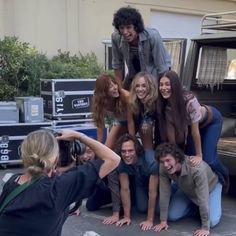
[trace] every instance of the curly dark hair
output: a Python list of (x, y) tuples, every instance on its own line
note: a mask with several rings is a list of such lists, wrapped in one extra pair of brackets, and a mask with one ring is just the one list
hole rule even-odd
[(140, 142), (137, 138), (136, 136), (128, 134), (127, 132), (126, 134), (122, 135), (118, 140), (115, 145), (114, 151), (119, 155), (121, 156), (121, 150), (123, 143), (130, 141), (132, 141), (134, 143), (135, 151), (137, 155), (138, 156), (139, 156), (143, 155), (144, 151), (144, 149)]
[(113, 17), (113, 21), (112, 25), (116, 28), (116, 30), (120, 32), (118, 28), (122, 25), (134, 25), (135, 30), (138, 34), (139, 33), (144, 31), (144, 25), (142, 17), (138, 10), (134, 8), (130, 7), (122, 7), (117, 11), (115, 12)]
[(159, 145), (158, 145), (155, 151), (155, 157), (157, 161), (160, 161), (160, 158), (164, 157), (169, 154), (175, 158), (179, 163), (183, 163), (185, 156), (181, 149), (175, 144), (169, 143), (163, 143)]

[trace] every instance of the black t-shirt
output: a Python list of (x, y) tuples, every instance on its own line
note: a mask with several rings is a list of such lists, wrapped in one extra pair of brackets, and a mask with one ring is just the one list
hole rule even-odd
[[(96, 183), (99, 179), (98, 172), (103, 161), (97, 159), (96, 161), (80, 166), (60, 176), (51, 177), (45, 176), (41, 177), (38, 181), (34, 183), (16, 197), (3, 211), (0, 216), (0, 236), (24, 236), (28, 235), (41, 236), (60, 236), (63, 224), (68, 216), (69, 205), (78, 200), (88, 197), (92, 192)], [(15, 181), (18, 175), (14, 175), (4, 186), (2, 194), (0, 197), (0, 206), (3, 202), (3, 199), (18, 185)]]

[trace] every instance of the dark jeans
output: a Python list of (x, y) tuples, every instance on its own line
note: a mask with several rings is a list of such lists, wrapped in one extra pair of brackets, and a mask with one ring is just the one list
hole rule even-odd
[[(88, 198), (86, 202), (86, 207), (88, 211), (94, 211), (98, 210), (101, 206), (108, 204), (110, 204), (112, 201), (111, 196), (111, 192), (110, 190), (102, 180), (98, 185), (96, 185), (94, 190), (90, 196)], [(71, 210), (70, 208), (70, 213), (72, 213), (80, 207), (82, 203), (82, 200), (80, 200), (76, 202), (74, 207)]]
[[(220, 182), (223, 184), (225, 178), (227, 178), (229, 174), (228, 169), (223, 165), (218, 156), (217, 149), (217, 144), (220, 137), (221, 132), (222, 128), (222, 121), (223, 123), (222, 117), (220, 113), (216, 108), (212, 107), (211, 107), (213, 115), (213, 119), (211, 123), (205, 127), (201, 128), (200, 129), (200, 130), (202, 149), (203, 160), (213, 169), (219, 177)], [(189, 135), (187, 142), (186, 153), (188, 155), (194, 155), (195, 153), (195, 149), (192, 137)]]
[(98, 210), (101, 206), (108, 204), (110, 204), (112, 201), (111, 197), (111, 193), (110, 189), (106, 186), (105, 185), (101, 187), (100, 185), (97, 185), (94, 190), (91, 196), (87, 199), (86, 206), (87, 210), (90, 211), (94, 211)]
[[(149, 189), (149, 178), (145, 176), (141, 177), (143, 178), (135, 178), (135, 181), (133, 181), (130, 183), (134, 185), (130, 188), (130, 189), (134, 204), (131, 205), (134, 206), (138, 212), (145, 213), (148, 211), (148, 207), (149, 195), (148, 197)], [(154, 211), (158, 212), (158, 201), (156, 201), (156, 210)], [(132, 193), (133, 190), (133, 195)]]

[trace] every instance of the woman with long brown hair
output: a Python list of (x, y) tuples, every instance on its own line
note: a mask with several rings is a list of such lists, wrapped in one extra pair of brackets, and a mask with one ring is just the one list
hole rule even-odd
[[(94, 121), (97, 127), (97, 140), (101, 142), (103, 141), (103, 135), (105, 124), (106, 118), (108, 118), (112, 121), (112, 125), (105, 141), (105, 145), (110, 148), (114, 148), (114, 144), (119, 137), (120, 136), (128, 131), (127, 127), (128, 111), (128, 102), (129, 92), (121, 88), (118, 84), (114, 79), (112, 75), (102, 74), (97, 79), (95, 85), (92, 108), (93, 115)], [(111, 191), (112, 202), (113, 208), (113, 212), (112, 216), (104, 218), (103, 224), (113, 224), (119, 220), (120, 202), (119, 181), (117, 172), (113, 171), (112, 173), (108, 175), (108, 186)]]
[(127, 132), (127, 108), (128, 102), (129, 92), (121, 88), (115, 80), (113, 76), (107, 74), (103, 74), (97, 78), (95, 85), (92, 108), (93, 116), (94, 121), (97, 127), (97, 140), (101, 142), (103, 141), (103, 132), (105, 125), (105, 119), (108, 118), (112, 120), (112, 126), (106, 140), (105, 145), (111, 148), (113, 148), (114, 143), (118, 138), (121, 134)]
[(222, 184), (227, 188), (228, 182), (228, 170), (220, 161), (217, 151), (217, 144), (220, 137), (222, 126), (222, 117), (219, 111), (215, 107), (211, 106), (201, 105), (195, 95), (191, 91), (187, 91), (182, 88), (178, 74), (174, 71), (168, 71), (159, 79), (159, 93), (160, 95), (157, 101), (157, 108), (159, 119), (159, 127), (161, 139), (162, 142), (166, 142), (175, 143), (185, 151), (185, 153), (191, 156), (190, 162), (194, 165), (198, 165), (203, 160), (209, 164), (210, 166), (218, 175)]

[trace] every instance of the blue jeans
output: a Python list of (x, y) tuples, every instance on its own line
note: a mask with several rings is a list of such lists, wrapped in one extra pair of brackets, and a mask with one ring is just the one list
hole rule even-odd
[[(223, 184), (225, 179), (228, 177), (229, 173), (227, 168), (223, 165), (218, 156), (217, 147), (218, 140), (219, 140), (222, 128), (222, 121), (223, 123), (222, 117), (220, 113), (216, 108), (212, 107), (210, 107), (212, 111), (213, 115), (213, 119), (210, 124), (202, 128), (200, 127), (201, 142), (202, 146), (202, 151), (203, 159), (212, 169), (219, 177), (221, 183)], [(189, 134), (187, 142), (186, 151), (185, 153), (188, 155), (195, 155), (195, 149), (192, 137)]]
[[(149, 178), (145, 176), (142, 177), (144, 178), (137, 178), (136, 176), (135, 183), (135, 205), (138, 211), (143, 213), (147, 212), (148, 208), (149, 192)], [(159, 165), (156, 161), (155, 158), (155, 154), (154, 150), (150, 149), (145, 149), (145, 154), (144, 156), (146, 165), (145, 166), (149, 173), (154, 174), (159, 174)], [(156, 212), (158, 212), (158, 205), (156, 200)], [(157, 200), (158, 198), (158, 192), (157, 194)]]
[[(191, 201), (179, 188), (175, 188), (172, 193), (170, 202), (169, 207), (168, 216), (168, 220), (173, 221), (175, 221), (189, 215), (195, 215), (194, 212), (195, 206)], [(213, 190), (210, 192), (209, 197), (209, 214), (210, 226), (211, 228), (215, 226), (219, 223), (222, 214), (221, 201), (222, 187), (221, 183), (218, 182)]]
[[(135, 190), (135, 206), (136, 210), (142, 213), (146, 213), (148, 210), (148, 205), (149, 197), (148, 192), (149, 194), (148, 187), (148, 183), (145, 187), (143, 184), (136, 183)], [(158, 199), (158, 195), (157, 195), (155, 211), (157, 213), (159, 212)]]
[(156, 167), (157, 169), (156, 174), (159, 174), (159, 163), (155, 158), (155, 151), (152, 149), (146, 149), (144, 150), (145, 156), (144, 155), (146, 163), (146, 168), (148, 168), (151, 173), (153, 167)]

